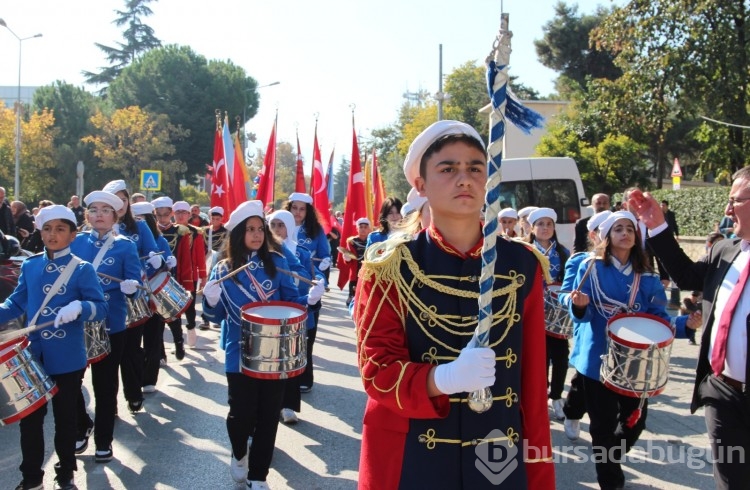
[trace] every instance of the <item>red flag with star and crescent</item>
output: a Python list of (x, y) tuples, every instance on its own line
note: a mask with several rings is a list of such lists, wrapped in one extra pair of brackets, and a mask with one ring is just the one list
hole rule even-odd
[(320, 150), (317, 137), (317, 124), (316, 124), (313, 153), (313, 173), (311, 181), (311, 195), (313, 199), (313, 206), (318, 213), (321, 219), (320, 223), (327, 235), (331, 230), (331, 224), (329, 218), (330, 213), (329, 208), (328, 195), (322, 162)]
[(224, 153), (221, 123), (217, 116), (217, 124), (215, 132), (215, 141), (213, 157), (213, 169), (211, 195), (210, 203), (211, 207), (220, 206), (225, 210), (223, 221), (226, 222), (229, 217), (230, 203), (228, 189), (228, 179), (227, 168)]
[(264, 161), (263, 167), (258, 175), (259, 179), (258, 189), (256, 199), (260, 200), (265, 206), (274, 205), (274, 199), (275, 170), (276, 154), (276, 138), (277, 118), (275, 118)]

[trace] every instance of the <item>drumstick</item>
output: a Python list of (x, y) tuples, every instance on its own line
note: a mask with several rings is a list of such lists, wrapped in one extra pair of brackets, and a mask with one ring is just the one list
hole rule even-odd
[(573, 292), (580, 292), (580, 290), (582, 286), (585, 282), (594, 266), (596, 261), (596, 259), (592, 259), (589, 264), (589, 265), (582, 278), (581, 281), (577, 287)]
[[(148, 256), (143, 256), (139, 257), (139, 260), (144, 260), (150, 258), (152, 255), (146, 255)], [(163, 250), (158, 252), (155, 252), (153, 255), (157, 255), (164, 254)]]
[(312, 286), (316, 285), (316, 282), (314, 282), (300, 275), (288, 270), (280, 268), (277, 268), (278, 271), (300, 280), (300, 281)]
[[(220, 278), (215, 280), (217, 284), (218, 283), (219, 283), (230, 278), (244, 270), (254, 263), (252, 262), (248, 262), (248, 263)], [(204, 291), (201, 289), (197, 291), (196, 290), (196, 294), (200, 294)]]
[(3, 343), (15, 340), (31, 332), (51, 326), (54, 324), (54, 319), (49, 321), (38, 325), (34, 325), (20, 329), (7, 332), (0, 334), (0, 343)]
[[(105, 273), (97, 272), (98, 275), (104, 278), (106, 278), (116, 282), (121, 283), (125, 281), (124, 279), (120, 279), (106, 274)], [(147, 288), (136, 284), (136, 288), (139, 289), (150, 292), (150, 289)]]

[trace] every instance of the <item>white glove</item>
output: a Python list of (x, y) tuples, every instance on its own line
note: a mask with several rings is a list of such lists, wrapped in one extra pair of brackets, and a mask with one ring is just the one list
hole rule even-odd
[(175, 256), (171, 255), (167, 257), (166, 262), (167, 266), (169, 269), (173, 269), (177, 264), (177, 260)]
[(310, 290), (308, 294), (308, 305), (313, 305), (317, 303), (322, 297), (325, 291), (325, 283), (323, 280), (319, 280)]
[(342, 253), (341, 255), (344, 261), (348, 263), (349, 262), (353, 259), (351, 257), (349, 254)]
[(495, 352), (490, 348), (484, 347), (464, 348), (460, 353), (457, 359), (451, 362), (437, 366), (434, 372), (434, 379), (437, 389), (445, 394), (450, 394), (475, 391), (493, 385), (495, 381)]
[(153, 251), (149, 253), (149, 259), (147, 259), (147, 262), (152, 268), (157, 269), (162, 265), (162, 257), (154, 252)]
[(54, 321), (54, 326), (57, 328), (62, 324), (70, 322), (75, 320), (81, 314), (82, 310), (82, 306), (80, 300), (75, 300), (70, 303), (59, 310), (56, 317)]
[(137, 287), (139, 284), (139, 282), (135, 280), (125, 280), (120, 283), (120, 289), (124, 294), (129, 295), (133, 294), (137, 291)]
[(328, 269), (331, 265), (331, 261), (330, 257), (327, 257), (322, 259), (319, 266), (319, 270), (324, 271)]
[(202, 292), (203, 296), (207, 303), (210, 307), (214, 307), (219, 302), (220, 298), (222, 292), (221, 287), (219, 282), (215, 280), (209, 280), (205, 285)]

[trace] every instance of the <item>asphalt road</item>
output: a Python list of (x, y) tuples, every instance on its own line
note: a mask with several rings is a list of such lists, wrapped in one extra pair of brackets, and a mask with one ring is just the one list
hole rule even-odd
[[(219, 329), (200, 331), (197, 349), (188, 349), (184, 361), (177, 361), (170, 353), (168, 365), (161, 371), (157, 393), (146, 395), (145, 410), (135, 415), (129, 413), (124, 398), (120, 394), (119, 415), (115, 429), (114, 460), (107, 464), (95, 464), (93, 443), (78, 459), (79, 465), (75, 480), (79, 489), (238, 489), (228, 473), (230, 450), (225, 428), (226, 406), (226, 385), (223, 370), (223, 353), (218, 347)], [(290, 426), (280, 425), (276, 449), (268, 482), (272, 489), (356, 489), (362, 414), (366, 399), (356, 368), (354, 329), (344, 307), (346, 293), (333, 289), (325, 295), (315, 349), (315, 386), (311, 393), (304, 394), (299, 424)], [(663, 488), (677, 489), (714, 488), (702, 411), (692, 416), (688, 409), (698, 347), (689, 345), (686, 340), (676, 340), (673, 346), (669, 386), (664, 393), (651, 400), (646, 430), (624, 466), (628, 489)], [(573, 443), (564, 436), (562, 422), (551, 421), (556, 463), (557, 487), (561, 489), (597, 488), (593, 462), (587, 461), (592, 451), (585, 417), (580, 439)], [(0, 489), (14, 488), (21, 478), (18, 423), (0, 428)], [(52, 489), (54, 476), (53, 419), (50, 409), (45, 424), (47, 454), (45, 486)], [(91, 385), (88, 373), (85, 382), (85, 397), (90, 401)], [(173, 346), (168, 328), (165, 338), (167, 352)], [(337, 273), (334, 269), (330, 280), (335, 285)]]

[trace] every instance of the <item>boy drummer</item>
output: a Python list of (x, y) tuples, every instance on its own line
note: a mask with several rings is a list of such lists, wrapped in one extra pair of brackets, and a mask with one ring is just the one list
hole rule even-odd
[[(73, 482), (73, 473), (77, 468), (75, 454), (77, 396), (80, 391), (82, 374), (87, 364), (87, 358), (84, 337), (84, 321), (98, 321), (106, 318), (108, 307), (92, 264), (81, 260), (70, 252), (70, 245), (76, 235), (76, 217), (66, 206), (54, 205), (41, 209), (35, 220), (45, 246), (45, 251), (29, 258), (23, 262), (18, 284), (14, 291), (0, 307), (0, 322), (6, 322), (27, 312), (31, 317), (28, 325), (40, 325), (54, 320), (54, 325), (29, 333), (31, 353), (55, 382), (58, 390), (52, 401), (55, 424), (55, 447), (59, 460), (56, 466), (55, 489), (71, 490), (76, 488)], [(24, 478), (15, 490), (43, 489), (44, 434), (43, 426), (47, 408), (46, 404), (20, 421), (22, 463), (19, 468)]]

